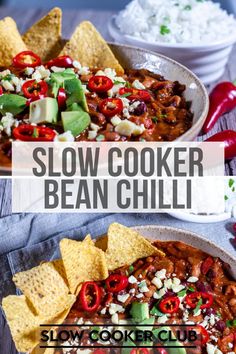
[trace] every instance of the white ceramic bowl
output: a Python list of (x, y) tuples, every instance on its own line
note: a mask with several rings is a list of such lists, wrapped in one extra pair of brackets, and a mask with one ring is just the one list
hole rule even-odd
[(179, 62), (187, 67), (191, 70), (202, 80), (204, 84), (209, 84), (219, 79), (223, 74), (231, 52), (236, 41), (236, 31), (228, 37), (221, 41), (205, 45), (180, 44), (158, 43), (153, 43), (142, 40), (129, 35), (124, 35), (117, 26), (115, 21), (116, 17), (114, 15), (108, 25), (110, 34), (116, 42), (137, 46), (144, 48), (167, 56)]
[(196, 248), (200, 249), (214, 257), (218, 257), (225, 262), (230, 265), (230, 271), (233, 277), (236, 279), (236, 260), (235, 256), (230, 254), (220, 247), (209, 240), (195, 233), (185, 230), (178, 229), (169, 227), (154, 225), (147, 225), (143, 226), (132, 227), (139, 232), (144, 236), (154, 241), (156, 240), (167, 241), (181, 241)]

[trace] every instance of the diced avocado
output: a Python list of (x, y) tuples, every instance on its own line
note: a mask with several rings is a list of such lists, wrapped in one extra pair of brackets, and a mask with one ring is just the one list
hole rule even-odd
[(14, 94), (4, 94), (0, 96), (0, 113), (4, 115), (5, 114), (8, 112), (13, 114), (14, 115), (18, 114), (22, 112), (23, 112), (26, 107), (27, 98)]
[[(136, 347), (136, 345), (133, 341), (129, 340), (128, 340), (124, 342), (123, 343), (123, 347), (127, 346), (130, 347)], [(122, 348), (121, 354), (130, 354), (130, 353), (132, 349), (133, 348)]]
[(70, 80), (66, 80), (64, 83), (64, 87), (67, 93), (67, 102), (66, 100), (67, 107), (71, 106), (74, 103), (78, 103), (84, 110), (88, 112), (88, 107), (85, 94), (83, 89), (81, 81), (78, 79), (77, 78)]
[(134, 321), (135, 322), (139, 323), (149, 318), (149, 307), (148, 303), (145, 303), (133, 302), (132, 305), (130, 312), (131, 316)]
[(91, 120), (89, 114), (83, 111), (69, 111), (65, 112), (62, 112), (61, 117), (62, 115), (62, 120), (64, 131), (71, 131), (72, 135), (76, 137), (84, 131), (89, 125)]
[(47, 122), (50, 123), (57, 123), (58, 107), (57, 101), (55, 98), (47, 97), (33, 102), (31, 102), (30, 106), (30, 110), (29, 119), (30, 123), (35, 123), (35, 124)]
[[(178, 341), (164, 341), (166, 342), (162, 345), (165, 347), (168, 347), (166, 348), (169, 354), (187, 354), (186, 350), (183, 346), (183, 344)], [(170, 333), (171, 329), (170, 327), (158, 327), (153, 330), (153, 334), (156, 338), (158, 336), (161, 331), (165, 330)], [(173, 333), (172, 331), (172, 338), (176, 338)], [(173, 348), (168, 348), (170, 346), (175, 347)]]
[[(150, 317), (139, 323), (140, 324), (136, 326), (137, 329), (143, 331), (152, 331), (154, 323), (155, 323), (155, 319), (154, 317)], [(138, 326), (141, 325), (147, 325), (146, 327), (144, 326)]]
[(49, 83), (52, 89), (52, 94), (53, 92), (54, 97), (57, 97), (59, 88), (62, 87), (64, 87), (64, 84), (65, 80), (69, 80), (77, 78), (76, 77), (76, 76), (72, 69), (66, 69), (62, 72), (57, 73), (53, 73), (52, 72), (51, 77), (48, 83)]
[(73, 103), (73, 104), (69, 106), (66, 110), (67, 111), (78, 111), (82, 112), (80, 111), (84, 112), (83, 108), (77, 103)]

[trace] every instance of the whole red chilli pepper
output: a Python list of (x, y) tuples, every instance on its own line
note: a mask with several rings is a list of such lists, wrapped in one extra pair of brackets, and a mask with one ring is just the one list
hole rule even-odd
[(224, 131), (223, 131), (214, 135), (206, 140), (206, 142), (222, 142), (222, 144), (225, 150), (225, 159), (227, 160), (234, 159), (232, 158), (236, 157), (236, 131), (230, 130), (226, 130)]
[(234, 83), (230, 82), (223, 82), (219, 84), (213, 89), (213, 90), (210, 95), (210, 107), (209, 112), (203, 127), (203, 131), (205, 134), (208, 133), (222, 115), (233, 110), (236, 106), (236, 86)]

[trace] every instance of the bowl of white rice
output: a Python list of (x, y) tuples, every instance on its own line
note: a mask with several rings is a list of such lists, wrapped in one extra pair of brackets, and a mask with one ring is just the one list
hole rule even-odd
[(112, 37), (118, 42), (137, 46), (163, 54), (172, 58), (186, 66), (191, 70), (206, 84), (212, 83), (220, 78), (223, 74), (231, 52), (236, 40), (236, 21), (233, 15), (228, 14), (225, 10), (221, 9), (220, 4), (207, 0), (133, 0), (118, 15), (113, 17), (109, 24), (109, 31)]

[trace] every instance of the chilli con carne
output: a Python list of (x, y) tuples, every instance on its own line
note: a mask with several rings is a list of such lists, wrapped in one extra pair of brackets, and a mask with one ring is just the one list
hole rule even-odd
[[(134, 263), (112, 271), (106, 280), (93, 283), (85, 283), (65, 322), (71, 325), (87, 321), (94, 324), (111, 323), (115, 312), (117, 317), (116, 321), (128, 320), (134, 312), (133, 308), (143, 304), (149, 312), (144, 314), (150, 318), (154, 317), (155, 323), (161, 323), (165, 327), (172, 324), (187, 324), (197, 332), (198, 338), (195, 343), (196, 348), (186, 348), (186, 354), (209, 354), (210, 346), (219, 353), (228, 354), (236, 351), (236, 283), (231, 277), (228, 271), (228, 266), (218, 258), (213, 258), (202, 251), (180, 242), (166, 242), (158, 241), (153, 244), (165, 253), (166, 257), (152, 256), (138, 260)], [(147, 349), (140, 344), (140, 348), (126, 349), (128, 353), (155, 354), (153, 353), (169, 354), (168, 348), (162, 343), (157, 342), (159, 349)], [(107, 352), (122, 353), (122, 349), (103, 349)], [(85, 305), (86, 294), (92, 295), (89, 299), (89, 305)], [(83, 345), (97, 345), (90, 343), (87, 336)], [(102, 353), (99, 349), (91, 349), (91, 353)], [(87, 284), (91, 284), (92, 293), (86, 290)], [(76, 354), (76, 349), (71, 349), (67, 353)], [(55, 353), (62, 354), (62, 350), (60, 349)], [(175, 335), (176, 327), (171, 327)]]
[[(114, 69), (106, 68), (101, 70), (84, 67), (69, 56), (61, 56), (45, 63), (34, 53), (30, 51), (25, 51), (20, 53), (13, 59), (12, 66), (0, 69), (0, 160), (2, 165), (11, 165), (11, 140), (20, 139), (32, 135), (27, 133), (19, 134), (21, 125), (30, 125), (52, 129), (55, 133), (56, 140), (60, 142), (60, 135), (66, 133), (75, 141), (170, 141), (174, 140), (191, 128), (193, 116), (189, 104), (184, 97), (185, 86), (177, 82), (173, 82), (146, 70), (126, 70), (123, 75), (118, 76)], [(68, 119), (70, 111), (74, 111), (72, 120)], [(42, 140), (39, 133), (38, 140)], [(11, 102), (12, 106), (5, 102)], [(33, 140), (37, 140), (36, 135)]]

